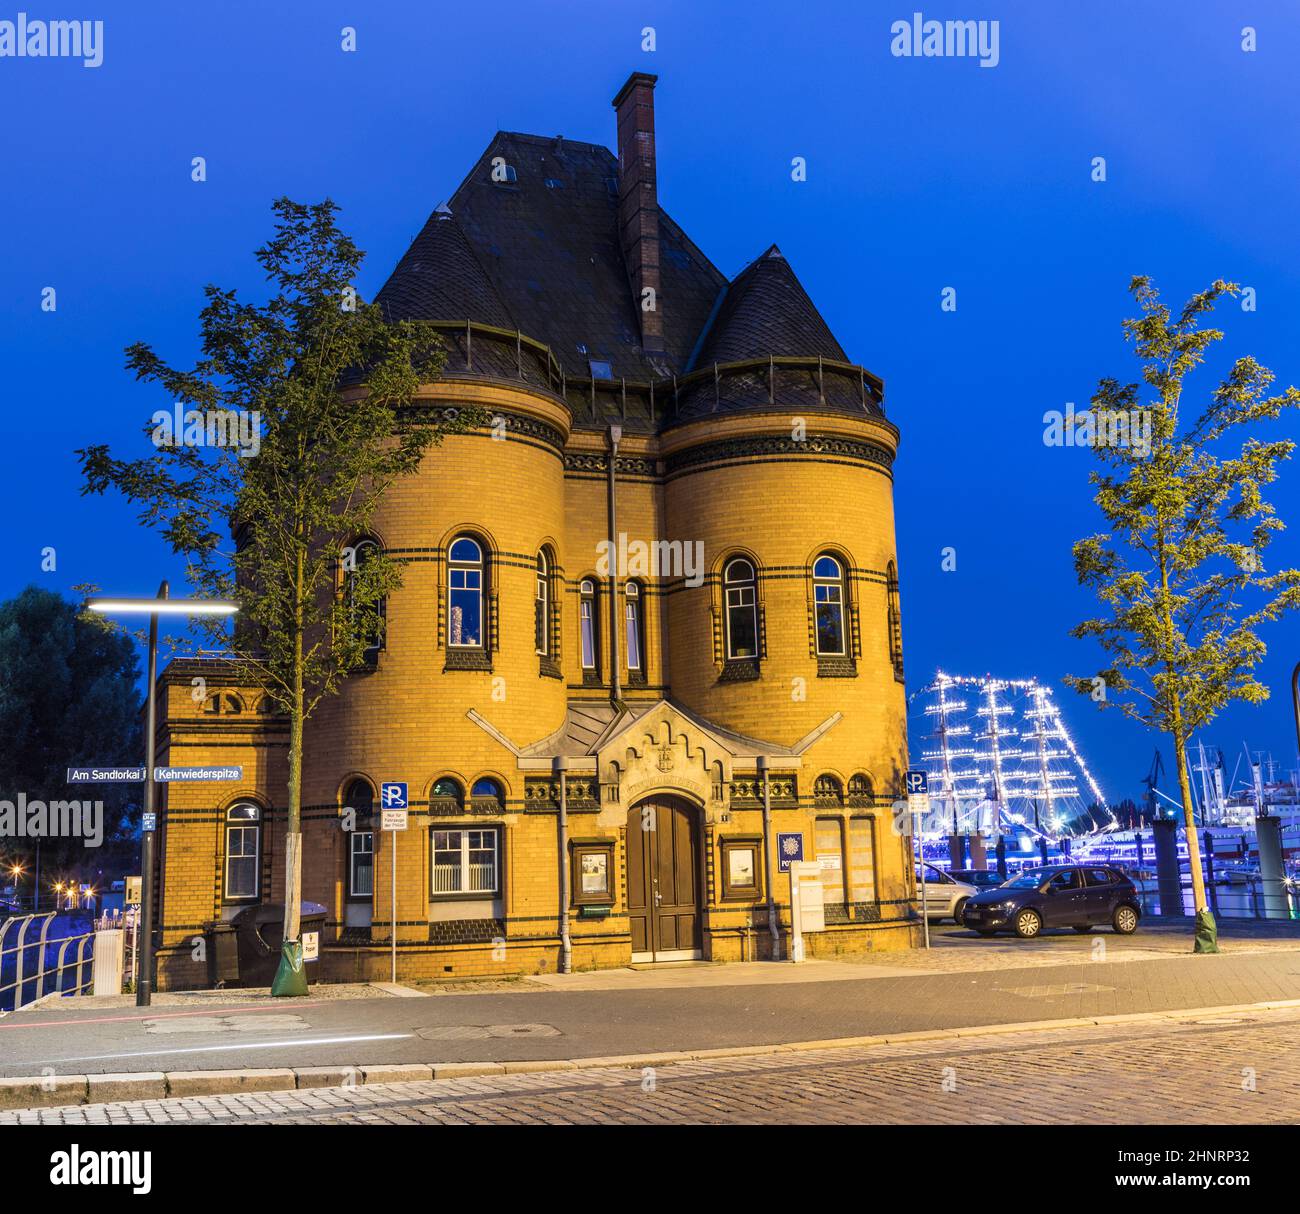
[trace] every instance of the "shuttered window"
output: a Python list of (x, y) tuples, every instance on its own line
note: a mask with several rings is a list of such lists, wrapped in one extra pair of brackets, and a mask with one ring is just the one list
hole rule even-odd
[(848, 821), (848, 885), (850, 902), (874, 902), (876, 898), (874, 860), (874, 819), (867, 817), (855, 817)]
[(837, 818), (817, 818), (815, 826), (815, 856), (820, 868), (824, 903), (842, 904), (845, 900), (842, 822)]

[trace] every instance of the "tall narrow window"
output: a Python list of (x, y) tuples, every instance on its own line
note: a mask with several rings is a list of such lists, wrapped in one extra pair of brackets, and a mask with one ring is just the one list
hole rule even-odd
[(353, 616), (353, 626), (363, 629), (367, 656), (373, 656), (382, 648), (386, 607), (386, 599), (380, 598), (368, 601), (362, 590), (364, 583), (363, 571), (365, 566), (379, 551), (378, 544), (372, 539), (361, 539), (352, 546), (350, 565), (344, 567), (344, 595), (349, 614)]
[(345, 809), (351, 809), (355, 815), (353, 828), (348, 837), (348, 899), (360, 901), (370, 899), (373, 895), (374, 834), (373, 827), (373, 790), (365, 780), (355, 780), (348, 787), (345, 797)]
[(854, 902), (874, 902), (876, 898), (874, 855), (874, 820), (869, 817), (853, 817), (848, 820), (848, 875), (849, 901)]
[(734, 559), (726, 565), (723, 578), (724, 584), (726, 630), (726, 651), (728, 660), (757, 658), (757, 631), (756, 575), (753, 564), (745, 559)]
[(814, 565), (814, 588), (817, 654), (827, 656), (842, 656), (846, 654), (844, 615), (845, 600), (843, 570), (839, 560), (829, 555), (819, 556)]
[(545, 552), (538, 554), (536, 560), (535, 583), (535, 647), (537, 654), (545, 656), (549, 651), (549, 572)]
[(232, 806), (226, 813), (224, 897), (230, 901), (253, 901), (260, 897), (260, 848), (261, 826), (260, 808), (255, 804), (244, 802)]
[(845, 900), (842, 821), (837, 818), (819, 817), (815, 823), (814, 839), (815, 845), (815, 857), (820, 867), (820, 875), (823, 888), (823, 899), (826, 904), (842, 904)]
[(590, 579), (584, 579), (580, 584), (579, 608), (580, 650), (581, 665), (584, 671), (593, 672), (597, 669), (597, 643), (596, 596), (595, 583)]
[(482, 549), (477, 541), (467, 536), (460, 536), (453, 541), (449, 549), (448, 620), (448, 644), (460, 648), (483, 648), (483, 603), (484, 566)]
[(887, 628), (890, 657), (896, 675), (901, 678), (903, 674), (903, 662), (901, 632), (901, 616), (898, 581), (895, 564), (891, 561), (887, 566), (886, 576), (887, 584)]
[(625, 586), (626, 604), (625, 610), (626, 630), (627, 665), (629, 672), (642, 670), (643, 662), (643, 619), (641, 589), (638, 583), (630, 581)]

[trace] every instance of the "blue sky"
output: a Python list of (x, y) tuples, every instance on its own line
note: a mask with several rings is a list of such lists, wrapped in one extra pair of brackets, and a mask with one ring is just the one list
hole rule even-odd
[[(0, 318), (8, 427), (0, 458), (11, 523), (0, 596), (33, 582), (64, 590), (82, 581), (142, 594), (179, 568), (119, 499), (80, 499), (74, 448), (94, 440), (128, 451), (160, 399), (122, 371), (122, 347), (143, 338), (176, 362), (192, 358), (203, 284), (258, 289), (251, 251), (266, 237), (272, 197), (335, 198), (349, 232), (370, 255), (361, 287), (372, 295), (437, 202), (450, 194), (498, 127), (612, 144), (612, 95), (631, 70), (656, 72), (660, 200), (723, 271), (732, 275), (773, 241), (780, 245), (848, 352), (887, 381), (886, 407), (904, 434), (895, 494), (909, 686), (936, 669), (1050, 679), (1092, 669), (1091, 654), (1066, 634), (1093, 606), (1074, 583), (1069, 546), (1099, 524), (1086, 487), (1089, 453), (1043, 446), (1043, 412), (1087, 401), (1100, 375), (1135, 378), (1136, 362), (1120, 337), (1130, 275), (1150, 273), (1173, 303), (1221, 276), (1256, 288), (1257, 312), (1229, 305), (1217, 317), (1228, 337), (1199, 390), (1235, 355), (1252, 353), (1288, 383), (1300, 380), (1295, 333), (1300, 298), (1295, 249), (1300, 15), (1286, 3), (948, 3), (940, 7), (883, 3), (560, 2), (454, 6), (419, 3), (97, 4), (88, 9), (26, 5), (31, 17), (103, 19), (104, 64), (0, 57), (0, 155), (7, 181), (0, 199)], [(1267, 629), (1269, 703), (1228, 712), (1206, 738), (1237, 754), (1244, 738), (1293, 764), (1288, 672), (1300, 655), (1300, 625), (1294, 619)], [(1136, 794), (1156, 738), (1063, 692), (1069, 718), (1111, 799)], [(999, 20), (1001, 62), (892, 57), (890, 24), (920, 8), (926, 18)], [(1300, 517), (1300, 459), (1285, 468), (1271, 495), (1284, 521)], [(1300, 529), (1272, 547), (1270, 567), (1300, 565)], [(340, 51), (340, 28), (357, 27), (357, 52)], [(791, 157), (807, 158), (807, 182), (791, 182)], [(206, 156), (208, 181), (191, 182), (190, 161)], [(41, 572), (41, 549), (57, 549), (57, 571)], [(57, 288), (57, 312), (40, 310), (44, 287)], [(1094, 156), (1106, 157), (1107, 181), (1090, 180)], [(1241, 50), (1245, 25), (1258, 29), (1258, 50)], [(957, 289), (957, 311), (940, 310), (943, 288)], [(943, 548), (956, 548), (957, 571), (941, 571)], [(641, 51), (643, 27), (656, 29), (656, 52)]]

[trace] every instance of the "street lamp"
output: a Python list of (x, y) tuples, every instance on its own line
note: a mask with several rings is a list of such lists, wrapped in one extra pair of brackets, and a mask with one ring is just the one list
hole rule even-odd
[(148, 614), (150, 619), (147, 670), (146, 757), (143, 812), (147, 828), (142, 831), (142, 877), (140, 938), (144, 949), (137, 983), (136, 1006), (149, 1006), (151, 1002), (154, 955), (152, 935), (153, 927), (154, 811), (155, 793), (154, 770), (155, 755), (157, 628), (159, 615), (232, 615), (239, 609), (233, 601), (212, 599), (169, 599), (169, 582), (164, 579), (155, 598), (139, 597), (106, 597), (89, 600), (87, 609), (105, 614)]

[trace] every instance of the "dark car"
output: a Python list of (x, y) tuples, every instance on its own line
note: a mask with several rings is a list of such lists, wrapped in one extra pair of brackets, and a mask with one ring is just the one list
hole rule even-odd
[(1001, 886), (971, 896), (964, 910), (963, 924), (985, 937), (1008, 929), (1022, 938), (1034, 938), (1046, 928), (1071, 928), (1084, 933), (1099, 925), (1108, 924), (1119, 934), (1129, 935), (1137, 929), (1141, 911), (1137, 891), (1127, 876), (1117, 868), (1101, 865), (1029, 867)]
[(1004, 878), (995, 870), (970, 870), (949, 870), (949, 875), (956, 880), (973, 886), (982, 891), (1000, 886), (1004, 882)]

